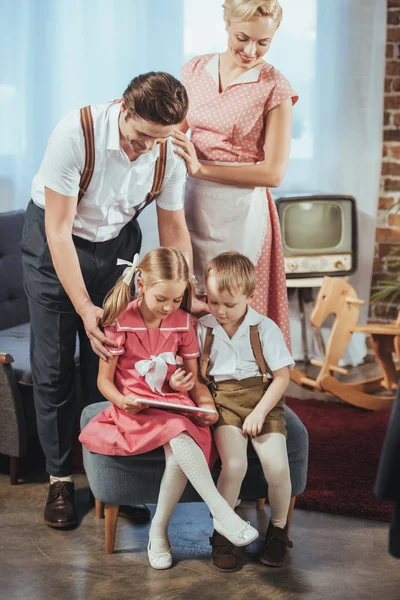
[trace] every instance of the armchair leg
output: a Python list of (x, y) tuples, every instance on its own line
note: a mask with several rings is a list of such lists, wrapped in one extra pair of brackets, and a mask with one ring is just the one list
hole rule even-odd
[(265, 498), (259, 498), (261, 499), (257, 499), (257, 510), (264, 510), (265, 506), (266, 500)]
[(95, 515), (97, 519), (101, 519), (104, 518), (105, 507), (104, 503), (100, 502), (99, 500), (95, 499)]
[(13, 485), (17, 485), (18, 483), (18, 473), (19, 461), (18, 457), (16, 457), (10, 456), (9, 464), (10, 478), (10, 484)]
[(117, 524), (119, 509), (118, 505), (105, 504), (105, 553), (113, 553), (114, 549)]

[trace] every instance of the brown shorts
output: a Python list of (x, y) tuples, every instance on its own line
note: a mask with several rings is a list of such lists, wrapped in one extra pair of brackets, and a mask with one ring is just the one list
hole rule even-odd
[[(211, 389), (219, 415), (219, 419), (213, 427), (218, 427), (224, 425), (231, 425), (241, 429), (245, 418), (249, 415), (259, 402), (263, 396), (270, 383), (264, 383), (261, 376), (259, 377), (253, 377), (242, 380), (226, 380), (212, 384)], [(275, 407), (268, 413), (261, 431), (259, 435), (263, 435), (269, 433), (281, 433), (287, 438), (287, 434), (284, 413), (284, 407), (285, 401), (283, 396)]]

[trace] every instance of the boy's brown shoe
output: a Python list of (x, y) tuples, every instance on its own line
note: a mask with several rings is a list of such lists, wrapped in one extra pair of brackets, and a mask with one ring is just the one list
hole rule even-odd
[(269, 566), (280, 567), (286, 563), (287, 557), (287, 548), (292, 548), (293, 545), (287, 534), (288, 527), (287, 523), (284, 529), (274, 526), (270, 520), (266, 534), (264, 546), (260, 558), (261, 562)]
[(212, 556), (211, 561), (214, 568), (220, 571), (235, 571), (237, 568), (237, 558), (235, 548), (231, 542), (214, 530), (213, 536), (209, 538), (212, 549)]

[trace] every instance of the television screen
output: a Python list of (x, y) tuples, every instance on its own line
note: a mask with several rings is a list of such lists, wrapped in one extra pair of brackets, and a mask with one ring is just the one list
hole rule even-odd
[(343, 232), (343, 211), (341, 206), (337, 203), (323, 203), (315, 202), (302, 202), (290, 204), (286, 207), (284, 218), (284, 239), (289, 250), (315, 250), (320, 252), (328, 249), (332, 250), (340, 245)]
[(356, 203), (354, 197), (342, 195), (320, 195), (302, 194), (297, 196), (291, 195), (278, 198), (276, 203), (282, 231), (282, 239), (286, 276), (289, 279), (317, 277), (325, 275), (349, 275), (357, 269), (357, 226)]

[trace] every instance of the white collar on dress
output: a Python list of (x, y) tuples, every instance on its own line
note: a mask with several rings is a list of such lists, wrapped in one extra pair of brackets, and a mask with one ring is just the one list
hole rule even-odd
[[(258, 81), (261, 70), (265, 63), (262, 63), (246, 71), (227, 86), (225, 89), (232, 86), (244, 83), (252, 83)], [(207, 64), (205, 68), (210, 74), (219, 88), (219, 54), (214, 54), (210, 60)]]

